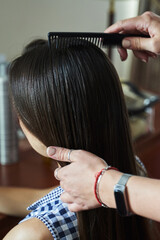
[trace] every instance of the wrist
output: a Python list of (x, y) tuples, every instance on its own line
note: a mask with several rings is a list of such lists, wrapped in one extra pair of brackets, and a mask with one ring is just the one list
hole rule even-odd
[(124, 174), (120, 172), (115, 170), (110, 170), (105, 172), (103, 177), (99, 185), (99, 194), (103, 203), (105, 203), (108, 207), (112, 208), (116, 208), (116, 206), (114, 194), (114, 185), (118, 182), (120, 178), (120, 177)]

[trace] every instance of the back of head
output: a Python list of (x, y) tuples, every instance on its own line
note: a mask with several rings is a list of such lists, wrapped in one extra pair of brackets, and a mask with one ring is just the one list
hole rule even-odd
[[(65, 49), (53, 47), (51, 53), (46, 41), (38, 41), (29, 45), (23, 55), (13, 62), (10, 69), (11, 90), (15, 107), (20, 118), (26, 127), (47, 146), (54, 145), (77, 149), (85, 149), (101, 156), (101, 157), (110, 159), (111, 163), (121, 168), (124, 163), (119, 164), (119, 159), (121, 147), (128, 144), (129, 140), (129, 132), (128, 128), (127, 115), (118, 77), (112, 65), (103, 52), (95, 46), (91, 44), (84, 46), (83, 43), (78, 46), (71, 46)], [(116, 137), (121, 135), (121, 138)], [(125, 170), (130, 171), (130, 169)]]
[[(22, 55), (11, 64), (10, 71), (10, 85), (12, 97), (17, 113), (19, 117), (27, 128), (32, 133), (47, 146), (54, 145), (75, 149), (84, 149), (92, 152), (107, 160), (107, 163), (119, 168), (122, 172), (136, 173), (134, 158), (130, 136), (127, 113), (119, 80), (113, 65), (101, 50), (92, 44), (87, 44), (83, 40), (76, 45), (71, 45), (65, 48), (61, 44), (58, 48), (54, 45), (49, 49), (47, 42), (42, 40), (38, 40), (28, 46)], [(128, 221), (121, 219), (112, 209), (99, 209), (81, 213), (79, 226), (82, 239), (103, 239), (108, 236), (112, 239), (129, 239), (130, 234), (128, 230), (138, 229), (134, 233), (135, 239), (140, 239), (139, 229), (140, 231), (139, 223), (133, 216)], [(101, 218), (101, 224), (97, 225)], [(114, 230), (113, 224), (116, 225)]]

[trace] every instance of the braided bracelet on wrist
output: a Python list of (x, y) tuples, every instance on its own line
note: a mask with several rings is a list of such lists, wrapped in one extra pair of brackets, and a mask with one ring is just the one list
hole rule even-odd
[(102, 202), (99, 194), (99, 184), (102, 177), (105, 172), (105, 171), (109, 170), (113, 169), (111, 170), (117, 170), (118, 172), (118, 169), (114, 167), (108, 166), (104, 168), (96, 174), (96, 178), (94, 187), (94, 191), (96, 199), (101, 206), (104, 207), (108, 208), (108, 206)]

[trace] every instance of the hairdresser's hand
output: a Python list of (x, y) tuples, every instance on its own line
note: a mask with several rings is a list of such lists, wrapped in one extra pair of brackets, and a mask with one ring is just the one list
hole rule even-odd
[[(106, 166), (106, 163), (100, 158), (88, 152), (80, 150), (73, 150), (70, 155), (71, 164), (68, 165), (59, 169), (56, 176), (60, 179), (60, 185), (65, 191), (61, 196), (61, 201), (68, 203), (68, 207), (70, 211), (76, 212), (81, 210), (85, 210), (98, 207), (100, 206), (97, 201), (94, 194), (94, 189), (95, 177), (96, 173)], [(54, 159), (66, 162), (69, 162), (68, 158), (68, 154), (69, 150), (67, 149), (56, 147), (49, 147), (47, 150), (48, 156)], [(55, 154), (53, 153), (55, 148)]]
[(127, 50), (125, 49), (130, 49), (134, 51), (135, 56), (141, 59), (142, 61), (147, 62), (150, 56), (154, 58), (158, 55), (160, 54), (160, 16), (157, 15), (151, 12), (145, 12), (145, 13), (137, 17), (119, 21), (108, 28), (107, 28), (105, 32), (108, 33), (123, 33), (140, 34), (142, 33), (150, 36), (150, 38), (141, 38), (139, 37), (125, 38), (122, 43), (123, 48), (118, 49), (120, 56), (122, 60), (123, 61), (127, 59)]

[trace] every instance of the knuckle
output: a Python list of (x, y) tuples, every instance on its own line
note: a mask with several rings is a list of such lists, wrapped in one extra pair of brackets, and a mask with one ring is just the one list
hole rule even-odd
[(160, 52), (159, 40), (153, 40), (151, 46), (152, 52), (155, 52), (153, 53), (159, 54)]
[(151, 19), (153, 15), (154, 14), (150, 11), (147, 11), (141, 15), (144, 16), (148, 17), (148, 19)]
[(61, 160), (66, 161), (67, 157), (67, 154), (68, 150), (64, 148), (60, 148), (59, 151), (58, 156), (59, 160)]
[(61, 180), (62, 180), (67, 183), (68, 182), (69, 172), (68, 174), (67, 166), (63, 167), (61, 167), (60, 172)]
[(70, 199), (68, 195), (66, 193), (62, 193), (64, 194), (61, 194), (60, 198), (62, 202), (69, 203), (70, 203)]
[(65, 182), (66, 181), (60, 181), (60, 185), (65, 192), (70, 193), (71, 191), (71, 190)]
[(135, 38), (134, 42), (134, 46), (137, 50), (141, 50), (141, 42), (140, 38)]
[(54, 175), (57, 180), (60, 180), (61, 176), (61, 167), (59, 167), (54, 170)]
[(71, 212), (78, 212), (79, 210), (79, 208), (77, 204), (73, 203), (71, 204), (69, 204), (68, 207)]
[(125, 20), (119, 20), (117, 23), (117, 25), (121, 30), (122, 32), (124, 29)]
[(70, 212), (76, 212), (76, 210), (72, 205), (68, 204), (68, 208)]
[(150, 24), (153, 18), (153, 16), (152, 12), (149, 11), (145, 12), (143, 15), (142, 13), (142, 18), (144, 22), (143, 24), (142, 22), (142, 26), (144, 26), (148, 27)]
[(83, 153), (83, 150), (79, 149), (81, 150), (77, 150), (77, 154), (80, 155)]
[(81, 150), (77, 150), (74, 152), (75, 156), (77, 159), (78, 160), (82, 158), (82, 153), (83, 155), (84, 151), (80, 149)]
[(64, 182), (66, 181), (62, 181), (61, 180), (60, 185), (65, 192), (66, 193), (71, 194), (72, 192), (72, 188), (68, 187), (68, 185)]
[(60, 197), (60, 198), (64, 203), (66, 199), (65, 194), (66, 193), (62, 193)]

